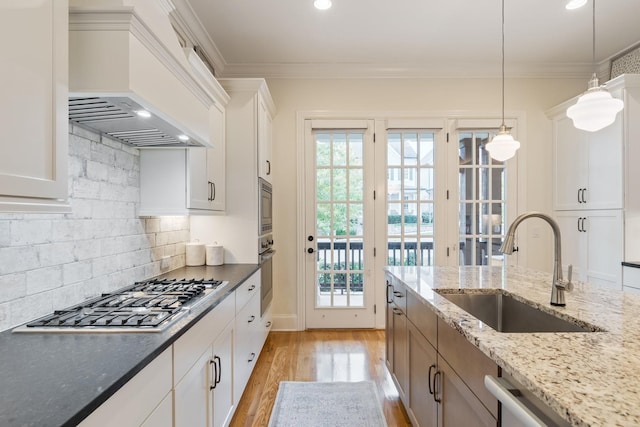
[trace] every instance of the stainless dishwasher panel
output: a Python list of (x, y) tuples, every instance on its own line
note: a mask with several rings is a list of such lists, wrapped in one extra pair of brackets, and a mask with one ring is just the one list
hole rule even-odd
[(498, 378), (489, 375), (485, 376), (485, 387), (497, 398), (500, 403), (501, 426), (504, 427), (565, 427), (571, 424), (563, 419), (544, 403), (511, 377), (507, 375), (503, 372), (502, 377)]

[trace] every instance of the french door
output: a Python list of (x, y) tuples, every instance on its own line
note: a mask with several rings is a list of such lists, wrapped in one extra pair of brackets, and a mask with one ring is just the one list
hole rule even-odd
[(371, 328), (375, 326), (374, 310), (373, 255), (373, 120), (305, 120), (305, 201), (305, 237), (306, 241), (305, 278), (305, 319), (307, 328)]
[[(304, 324), (306, 328), (325, 328), (382, 327), (384, 320), (385, 291), (383, 268), (389, 265), (425, 267), (468, 265), (502, 265), (505, 259), (499, 251), (506, 227), (517, 213), (517, 161), (498, 162), (489, 158), (485, 147), (496, 132), (495, 120), (453, 120), (441, 119), (305, 120), (303, 197), (304, 201), (304, 253), (303, 284)], [(508, 262), (518, 263), (516, 254)], [(407, 270), (405, 274), (415, 274), (417, 270)]]

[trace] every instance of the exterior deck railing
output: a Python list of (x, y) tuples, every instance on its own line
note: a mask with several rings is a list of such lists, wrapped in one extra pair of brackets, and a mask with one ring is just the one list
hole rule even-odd
[[(333, 248), (330, 242), (318, 241), (317, 246), (317, 255), (318, 271), (333, 270), (333, 288), (344, 293), (347, 287), (347, 276), (352, 273), (357, 279), (352, 281), (350, 288), (352, 292), (362, 292), (363, 248), (362, 242), (350, 241), (347, 248), (347, 242), (333, 242)], [(389, 242), (387, 247), (388, 265), (415, 265), (419, 252), (419, 257), (422, 261), (421, 265), (432, 265), (433, 257), (433, 242), (410, 242), (404, 241), (404, 250), (401, 242)], [(320, 284), (320, 291), (325, 292), (331, 291), (331, 280), (327, 273)], [(349, 257), (349, 267), (347, 270), (347, 253)], [(331, 250), (334, 254), (333, 263), (331, 261)]]

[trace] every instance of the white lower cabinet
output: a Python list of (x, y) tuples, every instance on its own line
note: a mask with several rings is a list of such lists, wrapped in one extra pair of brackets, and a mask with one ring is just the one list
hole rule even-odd
[(236, 292), (236, 316), (235, 320), (236, 340), (234, 344), (235, 361), (234, 372), (234, 401), (239, 401), (255, 365), (263, 345), (264, 341), (263, 325), (260, 315), (260, 270), (247, 280)]
[(214, 343), (212, 349), (213, 361), (210, 365), (213, 371), (211, 377), (211, 393), (213, 413), (211, 418), (213, 426), (226, 426), (230, 423), (237, 401), (234, 400), (233, 393), (233, 343), (234, 339), (233, 326), (233, 322), (228, 325), (227, 331), (223, 332)]
[(174, 343), (174, 407), (175, 427), (213, 427), (224, 426), (230, 419), (234, 406), (232, 383), (235, 301), (235, 295), (230, 295)]
[(232, 385), (233, 331), (233, 322), (230, 322), (226, 328), (206, 350), (187, 373), (174, 388), (175, 426), (195, 427), (226, 426), (230, 421), (234, 406)]
[(143, 423), (140, 427), (173, 427), (173, 401), (171, 393), (169, 393), (156, 408), (153, 412)]
[(154, 360), (134, 377), (97, 409), (78, 425), (82, 427), (120, 427), (150, 425), (157, 427), (172, 427), (172, 417), (165, 418), (160, 415), (170, 413), (170, 405), (167, 409), (167, 402), (171, 403), (171, 394), (172, 382), (171, 378), (172, 366), (172, 353), (170, 347)]
[(621, 290), (622, 282), (622, 270), (621, 261), (623, 257), (623, 219), (621, 210), (584, 210), (580, 211), (556, 211), (555, 215), (561, 231), (562, 260), (565, 276), (567, 265), (573, 265), (573, 279), (590, 283), (608, 285)]
[(267, 311), (264, 316), (260, 317), (260, 269), (233, 292), (227, 296), (212, 310), (175, 342), (172, 347), (166, 350), (81, 423), (80, 427), (225, 427), (229, 424), (258, 358), (271, 327), (271, 312)]

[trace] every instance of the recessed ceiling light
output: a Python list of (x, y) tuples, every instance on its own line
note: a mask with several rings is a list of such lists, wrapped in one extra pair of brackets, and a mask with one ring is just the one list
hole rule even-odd
[(151, 113), (145, 110), (139, 110), (135, 113), (140, 117), (145, 118), (149, 118), (151, 117)]
[(324, 10), (329, 9), (332, 5), (332, 4), (331, 0), (316, 0), (314, 1), (314, 5), (317, 9), (322, 10)]
[(583, 6), (587, 3), (588, 0), (569, 0), (565, 6), (567, 10), (571, 10), (579, 8)]
[(178, 134), (178, 139), (181, 141), (185, 142), (189, 141), (190, 138), (186, 135), (183, 134), (179, 135)]

